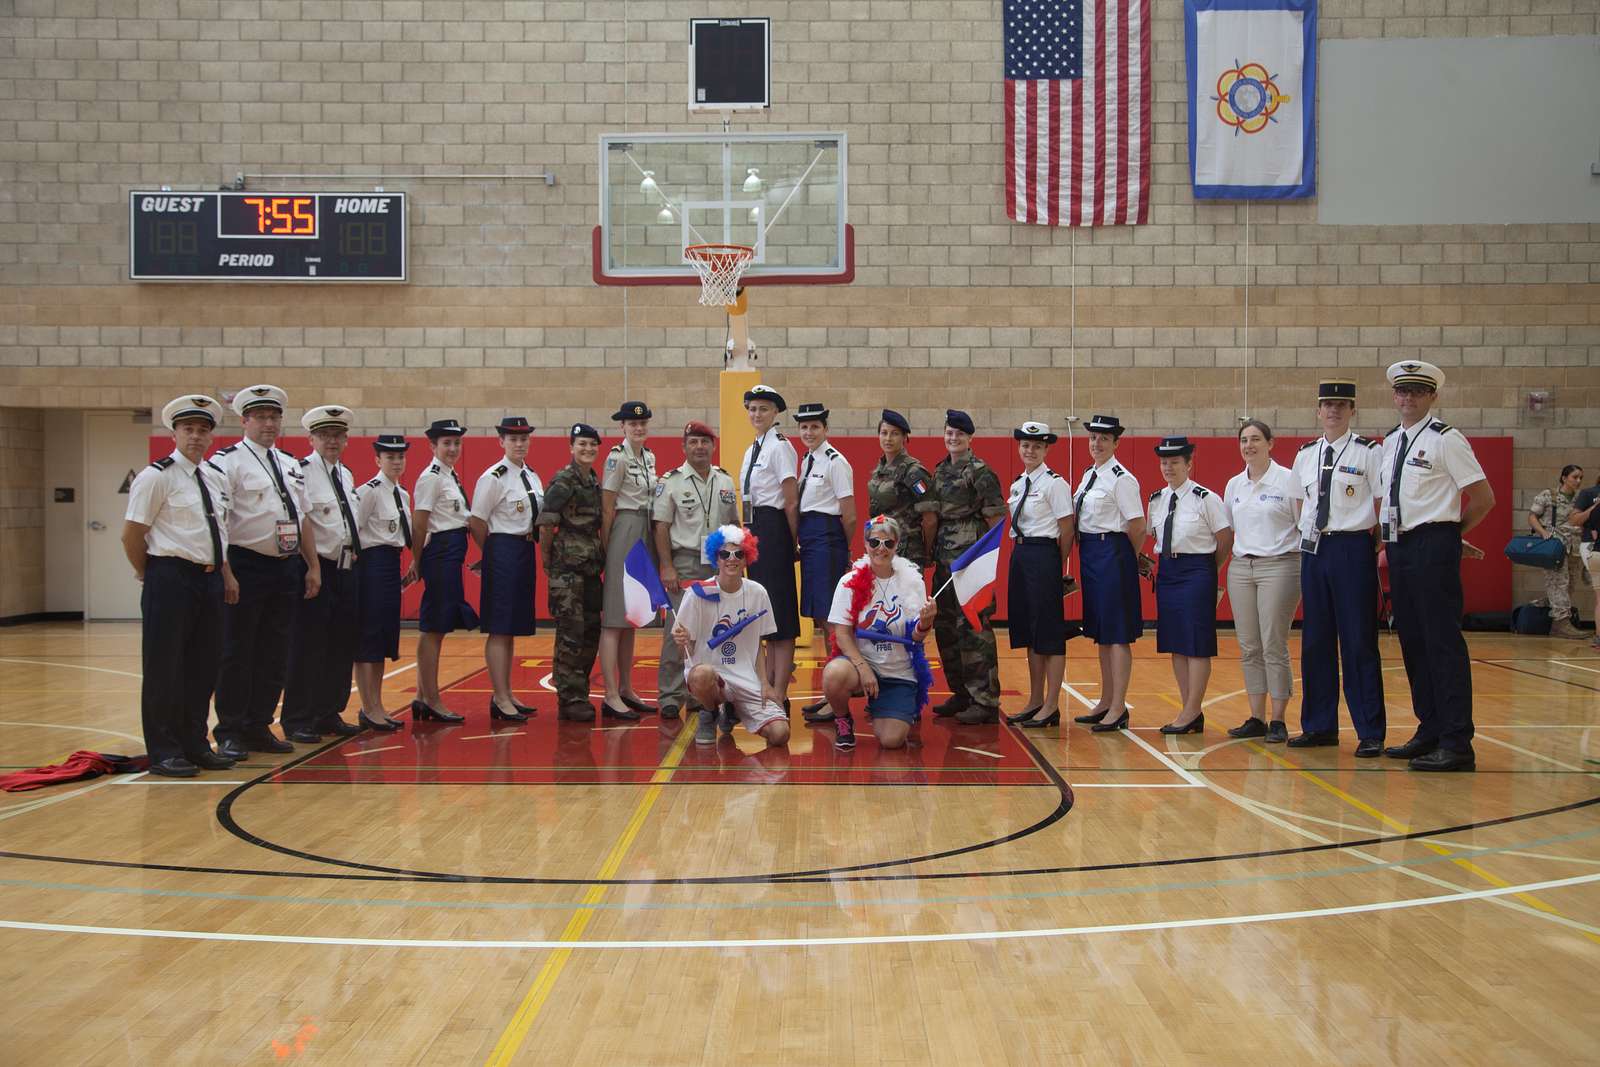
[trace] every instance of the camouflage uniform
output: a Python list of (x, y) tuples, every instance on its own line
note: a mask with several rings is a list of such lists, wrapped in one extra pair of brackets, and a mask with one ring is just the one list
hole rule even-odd
[(880, 458), (867, 483), (868, 510), (863, 520), (882, 514), (896, 519), (902, 527), (903, 535), (897, 553), (920, 566), (926, 566), (930, 554), (923, 541), (921, 519), (922, 513), (937, 512), (939, 507), (933, 479), (924, 466), (907, 452), (903, 452), (891, 465), (886, 458)]
[(554, 476), (545, 495), (537, 523), (556, 527), (550, 552), (546, 556), (550, 611), (556, 622), (553, 679), (560, 705), (586, 704), (590, 696), (590, 678), (598, 649), (601, 625), (602, 573), (605, 556), (599, 535), (601, 519), (601, 490), (594, 471), (570, 463)]
[[(934, 481), (940, 515), (935, 548), (934, 589), (941, 589), (950, 577), (950, 564), (975, 543), (990, 527), (990, 519), (1006, 515), (1006, 501), (994, 469), (969, 452), (959, 463), (947, 456), (935, 468)], [(987, 708), (998, 707), (999, 687), (995, 634), (989, 623), (995, 608), (993, 601), (979, 613), (982, 629), (975, 630), (961, 608), (953, 586), (939, 595), (935, 634), (944, 673), (953, 695), (946, 709), (960, 709), (975, 705)]]

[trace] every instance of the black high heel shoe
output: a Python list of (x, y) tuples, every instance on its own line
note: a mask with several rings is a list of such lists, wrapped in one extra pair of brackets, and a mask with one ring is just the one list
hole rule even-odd
[(1181, 735), (1193, 733), (1203, 733), (1205, 722), (1203, 712), (1189, 723), (1182, 726), (1177, 726), (1173, 724), (1167, 724), (1160, 727), (1160, 733), (1168, 735)]
[(1020, 712), (1005, 716), (1005, 721), (1010, 725), (1024, 724), (1029, 720), (1041, 709), (1041, 705), (1026, 708)]
[(622, 700), (628, 709), (642, 716), (656, 713), (656, 709), (639, 699), (622, 696)]
[(514, 713), (504, 712), (491, 696), (489, 708), (490, 717), (491, 721), (507, 721), (521, 723), (527, 721), (527, 716), (523, 713), (520, 705), (513, 704), (519, 709)]
[(1036, 716), (1020, 723), (1021, 727), (1025, 729), (1038, 729), (1056, 726), (1060, 723), (1061, 715), (1059, 708), (1044, 718)]
[(364, 712), (358, 712), (358, 723), (364, 728), (379, 732), (393, 732), (401, 728), (401, 724), (385, 717), (382, 722), (368, 718)]
[(1127, 729), (1129, 725), (1129, 713), (1125, 708), (1121, 716), (1110, 724), (1102, 722), (1094, 724), (1091, 728), (1093, 732), (1114, 732)]
[(464, 721), (464, 716), (435, 708), (420, 699), (414, 699), (410, 706), (413, 722), (428, 721), (434, 721), (446, 723), (459, 723)]
[(641, 715), (630, 707), (618, 710), (602, 700), (601, 711), (602, 718), (631, 722), (640, 721)]
[(1075, 716), (1073, 720), (1075, 723), (1089, 725), (1100, 722), (1106, 712), (1109, 708), (1104, 709), (1093, 710), (1083, 715)]

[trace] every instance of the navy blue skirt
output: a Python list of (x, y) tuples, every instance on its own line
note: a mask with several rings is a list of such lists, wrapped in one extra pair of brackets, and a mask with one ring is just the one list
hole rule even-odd
[(758, 539), (758, 560), (747, 568), (747, 575), (765, 588), (769, 596), (777, 632), (769, 636), (767, 640), (794, 640), (799, 635), (799, 619), (794, 570), (796, 559), (794, 540), (783, 508), (755, 507), (748, 526)]
[(1065, 653), (1066, 640), (1079, 632), (1075, 624), (1068, 625), (1064, 617), (1062, 564), (1058, 541), (1052, 539), (1045, 543), (1014, 543), (1008, 569), (1008, 632), (1010, 648), (1024, 648), (1042, 655), (1060, 655)]
[(850, 565), (848, 543), (840, 516), (816, 512), (802, 512), (799, 519), (801, 580), (800, 613), (810, 619), (826, 619), (830, 611), (836, 586)]
[(1160, 559), (1156, 582), (1157, 620), (1157, 651), (1185, 656), (1211, 658), (1217, 655), (1216, 597), (1217, 577), (1214, 554), (1191, 554)]
[(1083, 633), (1098, 645), (1132, 644), (1140, 637), (1143, 628), (1137, 564), (1133, 548), (1126, 534), (1085, 534), (1080, 539), (1081, 580), (1083, 603)]
[(400, 551), (398, 547), (385, 545), (364, 548), (357, 559), (359, 634), (354, 663), (377, 663), (387, 659), (398, 659), (401, 607), (401, 584)]
[(516, 534), (489, 534), (484, 545), (480, 607), (482, 632), (493, 635), (526, 636), (535, 634), (536, 543)]
[(424, 632), (448, 633), (458, 629), (473, 630), (479, 625), (478, 615), (466, 600), (463, 583), (463, 570), (468, 542), (468, 531), (465, 527), (431, 534), (422, 554), (418, 570), (424, 585), (419, 614), (419, 629)]

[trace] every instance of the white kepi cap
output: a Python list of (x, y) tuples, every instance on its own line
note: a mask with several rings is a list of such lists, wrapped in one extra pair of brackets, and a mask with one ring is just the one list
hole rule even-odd
[(284, 390), (273, 385), (261, 384), (240, 389), (233, 399), (233, 407), (236, 413), (242, 417), (248, 411), (259, 406), (273, 406), (281, 412), (287, 405), (287, 396)]
[(330, 426), (348, 430), (350, 423), (354, 420), (353, 412), (350, 408), (340, 405), (323, 405), (309, 409), (301, 419), (301, 424), (306, 430), (311, 431)]
[(1445, 375), (1436, 365), (1423, 361), (1405, 360), (1390, 365), (1387, 370), (1387, 377), (1392, 386), (1413, 385), (1420, 385), (1436, 390), (1444, 384)]
[(218, 423), (222, 407), (218, 401), (208, 396), (197, 394), (188, 394), (172, 400), (162, 410), (162, 422), (169, 430), (174, 429), (178, 420), (192, 418), (203, 418), (209, 421), (213, 429)]

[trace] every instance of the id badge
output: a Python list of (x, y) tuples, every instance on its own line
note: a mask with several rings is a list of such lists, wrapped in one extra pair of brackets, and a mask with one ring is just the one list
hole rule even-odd
[(298, 552), (300, 544), (300, 533), (297, 524), (287, 520), (279, 520), (275, 525), (277, 545), (280, 555), (290, 555)]
[(1380, 517), (1382, 536), (1383, 541), (1391, 543), (1398, 541), (1398, 523), (1397, 508), (1392, 505), (1386, 505), (1381, 508)]
[(340, 571), (347, 571), (353, 568), (353, 553), (350, 546), (343, 546), (340, 551), (337, 566)]
[(1310, 533), (1302, 537), (1300, 547), (1302, 552), (1314, 555), (1317, 554), (1320, 543), (1321, 531), (1313, 529)]

